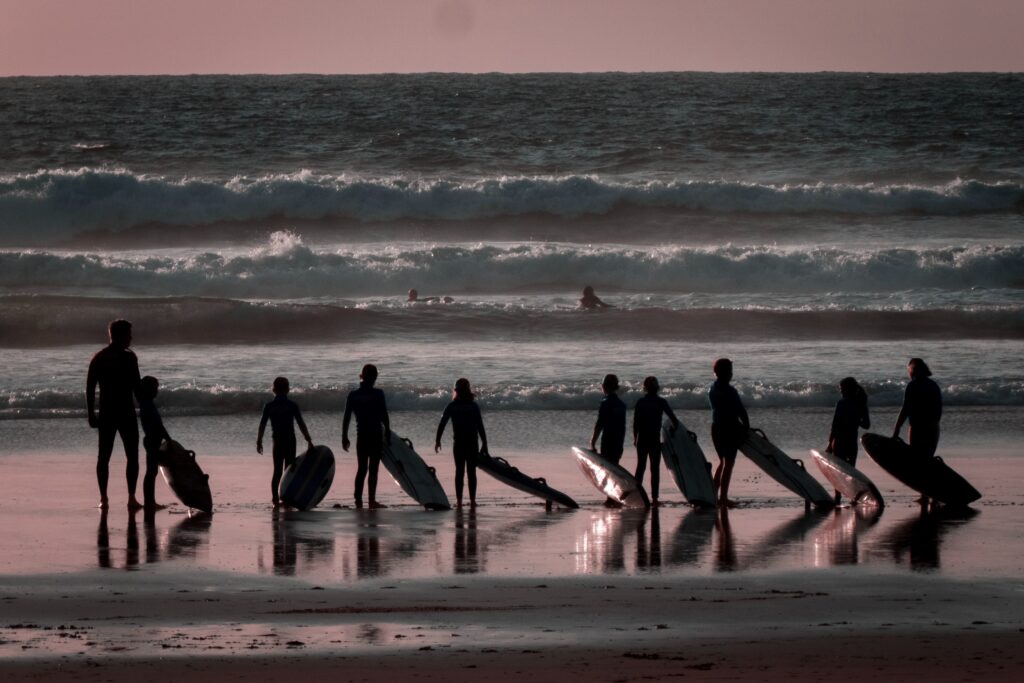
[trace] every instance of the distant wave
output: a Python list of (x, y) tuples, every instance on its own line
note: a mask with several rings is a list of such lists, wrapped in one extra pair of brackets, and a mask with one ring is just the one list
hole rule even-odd
[(0, 297), (0, 347), (17, 348), (70, 345), (95, 342), (109, 321), (122, 316), (134, 321), (136, 338), (144, 345), (302, 343), (374, 339), (577, 339), (581, 337), (626, 340), (642, 337), (669, 341), (766, 340), (1024, 339), (1024, 306), (971, 309), (878, 310), (844, 310), (838, 309), (772, 310), (736, 308), (621, 308), (597, 312), (576, 311), (567, 307), (544, 309), (484, 304), (456, 304), (444, 306), (415, 306), (395, 305), (370, 309), (357, 306), (279, 302), (259, 302), (193, 297), (141, 298), (98, 298), (30, 295)]
[(1024, 207), (1024, 186), (1015, 182), (988, 183), (975, 180), (957, 180), (943, 185), (807, 184), (764, 184), (728, 181), (688, 180), (615, 181), (587, 175), (536, 177), (495, 177), (462, 182), (442, 179), (368, 178), (316, 174), (308, 171), (218, 181), (206, 178), (172, 178), (134, 173), (128, 170), (84, 167), (78, 170), (42, 170), (32, 173), (0, 176), (0, 239), (9, 244), (69, 238), (83, 231), (104, 230), (118, 231), (142, 225), (202, 226), (226, 222), (259, 222), (271, 219), (376, 222), (410, 219), (452, 221), (538, 214), (560, 217), (599, 215), (631, 208), (657, 208), (686, 212), (800, 214), (820, 212), (857, 215), (900, 214), (948, 215), (1018, 212)]
[(637, 248), (549, 243), (395, 246), (314, 251), (291, 232), (277, 232), (265, 246), (247, 253), (210, 251), (186, 256), (145, 255), (139, 256), (38, 251), (0, 251), (0, 288), (12, 292), (115, 292), (154, 296), (203, 296), (241, 298), (269, 298), (394, 296), (414, 285), (423, 291), (503, 293), (522, 291), (577, 291), (583, 282), (602, 289), (632, 292), (894, 292), (917, 289), (1019, 288), (1024, 285), (1024, 246), (962, 246), (918, 249), (894, 248), (859, 252), (833, 248), (787, 249), (764, 246), (730, 246), (701, 248), (677, 246)]
[[(166, 386), (161, 388), (159, 406), (165, 416), (258, 413), (267, 398), (266, 387), (250, 388), (216, 385), (207, 387), (185, 386)], [(492, 387), (478, 392), (478, 400), (486, 410), (594, 410), (596, 400), (593, 382), (584, 384), (518, 385)], [(0, 419), (26, 419), (63, 416), (85, 417), (82, 391), (47, 390), (9, 392), (0, 411)], [(833, 383), (789, 383), (781, 384), (738, 385), (745, 403), (754, 407), (831, 407), (836, 402), (835, 387)], [(1024, 405), (1024, 383), (1017, 381), (979, 381), (942, 387), (945, 405)], [(402, 386), (388, 386), (388, 405), (391, 410), (422, 410), (441, 411), (450, 399), (449, 389)], [(306, 412), (319, 411), (342, 412), (349, 387), (296, 388), (292, 394)], [(706, 384), (667, 387), (662, 393), (674, 408), (686, 410), (707, 410)], [(898, 406), (902, 400), (904, 384), (896, 382), (877, 384), (866, 383), (872, 407)], [(635, 386), (621, 396), (630, 405), (641, 395)]]

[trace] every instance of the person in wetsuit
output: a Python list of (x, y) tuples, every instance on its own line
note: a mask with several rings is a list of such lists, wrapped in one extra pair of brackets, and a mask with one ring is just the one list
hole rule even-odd
[(147, 512), (166, 508), (166, 506), (157, 503), (155, 499), (155, 483), (158, 470), (158, 459), (159, 451), (162, 441), (170, 439), (155, 404), (155, 399), (159, 390), (159, 382), (157, 378), (147, 375), (141, 379), (138, 401), (139, 405), (139, 416), (143, 431), (143, 444), (146, 455), (146, 469), (143, 478), (143, 484), (144, 506)]
[(719, 463), (714, 474), (713, 480), (721, 507), (733, 507), (736, 503), (728, 498), (728, 492), (739, 446), (745, 441), (749, 427), (749, 418), (737, 391), (730, 383), (733, 376), (733, 364), (729, 358), (720, 358), (713, 364), (713, 371), (716, 377), (709, 390), (708, 396), (712, 412), (712, 440), (719, 458)]
[(614, 306), (603, 301), (596, 295), (593, 287), (587, 284), (582, 291), (582, 295), (578, 301), (578, 307), (585, 310), (605, 308), (612, 308)]
[(651, 504), (657, 506), (659, 493), (661, 450), (661, 431), (663, 414), (671, 420), (673, 434), (680, 424), (665, 399), (659, 396), (660, 386), (656, 377), (650, 376), (644, 379), (643, 387), (646, 394), (637, 401), (634, 408), (633, 426), (634, 442), (637, 453), (637, 464), (635, 475), (638, 483), (642, 485), (648, 457), (651, 463)]
[[(597, 439), (601, 438), (600, 456), (618, 465), (623, 453), (626, 430), (626, 418), (627, 408), (625, 404), (618, 396), (619, 380), (615, 374), (607, 374), (602, 383), (601, 387), (605, 395), (599, 407), (597, 420), (595, 424), (590, 444), (591, 450), (597, 450)], [(609, 507), (618, 506), (618, 502), (609, 497), (604, 504)]]
[(456, 381), (453, 400), (446, 406), (437, 429), (435, 443), (435, 454), (441, 450), (441, 438), (448, 422), (451, 419), (453, 430), (453, 452), (456, 474), (455, 480), (457, 507), (462, 508), (464, 478), (468, 478), (470, 507), (476, 507), (475, 499), (477, 486), (476, 469), (477, 457), (479, 453), (488, 454), (487, 439), (479, 406), (475, 403), (469, 380), (465, 378), (461, 378)]
[(263, 454), (263, 438), (267, 422), (271, 424), (273, 444), (272, 452), (273, 470), (271, 482), (272, 494), (272, 503), (275, 508), (280, 506), (279, 485), (285, 468), (295, 462), (297, 449), (294, 427), (296, 422), (309, 448), (313, 448), (312, 441), (297, 404), (287, 398), (290, 388), (289, 380), (284, 377), (276, 377), (271, 388), (276, 397), (265, 405), (258, 430), (257, 445), (257, 452)]
[[(832, 453), (852, 466), (856, 464), (858, 452), (858, 432), (860, 428), (868, 429), (870, 425), (866, 393), (853, 376), (841, 379), (839, 386), (841, 397), (836, 405), (829, 436), (826, 452)], [(835, 503), (838, 507), (841, 500), (841, 492), (835, 491)]]
[[(129, 496), (128, 507), (133, 510), (142, 508), (135, 495), (139, 470), (139, 433), (134, 401), (139, 392), (141, 381), (137, 357), (129, 347), (132, 340), (132, 325), (128, 320), (119, 319), (110, 323), (108, 330), (110, 344), (94, 355), (90, 362), (87, 375), (86, 399), (89, 426), (98, 430), (98, 454), (96, 472), (101, 499), (99, 505), (101, 509), (109, 508), (107, 489), (109, 474), (109, 464), (116, 436), (120, 434), (126, 457), (126, 477)], [(96, 391), (99, 386), (99, 412), (96, 411)]]
[(376, 500), (376, 494), (379, 467), (385, 441), (390, 443), (391, 434), (389, 417), (384, 392), (374, 387), (378, 374), (378, 369), (373, 364), (365, 364), (361, 371), (359, 388), (348, 394), (343, 421), (343, 449), (347, 452), (351, 444), (348, 433), (351, 417), (355, 414), (357, 431), (356, 452), (358, 465), (354, 485), (354, 499), (356, 508), (362, 508), (363, 504), (362, 498), (364, 483), (369, 475), (368, 489), (369, 509), (386, 508)]
[(919, 358), (912, 358), (907, 365), (907, 372), (910, 380), (905, 389), (904, 401), (893, 430), (893, 438), (898, 438), (904, 421), (909, 421), (910, 426), (908, 438), (910, 447), (927, 458), (935, 454), (940, 434), (939, 424), (942, 416), (942, 400), (940, 387), (931, 379), (932, 373), (925, 361)]

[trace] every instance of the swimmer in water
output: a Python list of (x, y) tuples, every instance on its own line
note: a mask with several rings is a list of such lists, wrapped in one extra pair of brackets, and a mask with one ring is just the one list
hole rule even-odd
[(579, 300), (579, 308), (587, 310), (596, 309), (615, 307), (613, 305), (605, 303), (596, 295), (592, 286), (588, 285), (583, 288), (582, 295)]
[(415, 288), (408, 291), (408, 296), (407, 303), (451, 303), (455, 300), (449, 296), (437, 297), (439, 296), (420, 297), (418, 292)]

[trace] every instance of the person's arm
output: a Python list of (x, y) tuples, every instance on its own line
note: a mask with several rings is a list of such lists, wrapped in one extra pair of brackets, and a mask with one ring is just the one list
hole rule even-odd
[(342, 444), (343, 450), (348, 451), (351, 443), (348, 437), (348, 432), (353, 409), (350, 393), (346, 400), (346, 405), (343, 418), (342, 433)]
[(739, 396), (738, 391), (733, 388), (733, 392), (737, 408), (737, 412), (739, 413), (740, 419), (745, 429), (749, 430), (750, 426), (749, 416)]
[(606, 403), (602, 402), (599, 408), (598, 415), (594, 428), (590, 444), (590, 449), (596, 451), (596, 444), (599, 437), (604, 428), (603, 421), (604, 423), (604, 412)]
[(908, 404), (910, 403), (910, 387), (909, 384), (905, 392), (904, 400), (897, 418), (893, 431), (892, 438), (899, 438), (901, 429), (909, 414)]
[(662, 401), (664, 413), (668, 416), (672, 423), (670, 431), (673, 435), (678, 428), (680, 423), (666, 400), (663, 397)]
[(435, 447), (435, 454), (441, 450), (441, 441), (443, 433), (450, 418), (451, 403), (444, 410), (436, 432)]
[(477, 427), (478, 433), (481, 439), (481, 454), (489, 454), (487, 442), (487, 438), (482, 418), (482, 414), (478, 405), (474, 404), (476, 411)]
[(870, 419), (869, 410), (865, 402), (861, 407), (860, 426), (864, 429), (870, 429)]
[(263, 454), (263, 437), (265, 432), (265, 428), (269, 417), (269, 411), (270, 407), (268, 403), (264, 408), (259, 426), (256, 447), (258, 453)]
[(96, 356), (90, 362), (87, 374), (86, 400), (87, 404), (87, 415), (88, 423), (91, 428), (98, 428), (98, 422), (95, 411), (95, 396), (97, 383), (96, 370)]
[(834, 411), (833, 418), (831, 423), (825, 453), (832, 453), (834, 450), (834, 446), (835, 434), (837, 423), (840, 418), (840, 409), (841, 403), (837, 402)]
[(639, 430), (638, 419), (638, 413), (640, 405), (639, 399), (634, 407), (633, 420), (633, 445), (635, 446), (637, 443)]
[(132, 393), (137, 402), (141, 400), (141, 375), (136, 354), (132, 351), (129, 350), (126, 352), (130, 354), (133, 375), (132, 380)]
[(391, 439), (391, 432), (389, 416), (386, 404), (385, 394), (381, 391), (380, 397), (382, 416), (382, 421), (384, 428), (384, 435), (385, 443), (390, 443)]
[(311, 437), (302, 417), (301, 412), (297, 404), (293, 403), (294, 407), (294, 416), (296, 423), (310, 448), (313, 448)]

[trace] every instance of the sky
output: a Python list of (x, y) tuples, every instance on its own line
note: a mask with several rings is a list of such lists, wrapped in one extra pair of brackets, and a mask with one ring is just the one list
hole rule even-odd
[(528, 72), (658, 71), (1024, 71), (1024, 0), (0, 0), (0, 75), (50, 75), (237, 73)]

